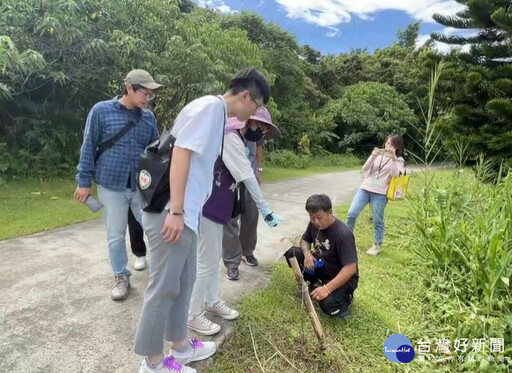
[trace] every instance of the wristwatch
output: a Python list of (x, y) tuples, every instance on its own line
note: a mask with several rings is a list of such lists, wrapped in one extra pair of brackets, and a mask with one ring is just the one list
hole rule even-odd
[(168, 213), (174, 215), (181, 216), (179, 215), (184, 215), (184, 210), (183, 210), (180, 212), (173, 212), (169, 209), (171, 208), (166, 207), (165, 209), (167, 212)]

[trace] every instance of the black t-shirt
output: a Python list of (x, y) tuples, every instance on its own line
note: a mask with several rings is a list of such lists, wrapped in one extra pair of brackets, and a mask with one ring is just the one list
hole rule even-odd
[[(319, 230), (310, 222), (305, 232), (302, 237), (303, 240), (311, 244), (311, 252), (316, 259), (321, 259), (324, 263), (323, 267), (316, 270), (316, 272), (320, 278), (329, 281), (339, 273), (343, 266), (353, 263), (357, 263), (357, 254), (354, 237), (352, 232), (343, 222), (336, 218), (334, 223), (325, 230)], [(349, 281), (357, 285), (358, 277), (358, 270)]]

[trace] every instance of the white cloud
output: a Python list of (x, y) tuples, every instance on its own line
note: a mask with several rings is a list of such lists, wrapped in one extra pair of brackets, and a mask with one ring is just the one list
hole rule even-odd
[(329, 32), (325, 34), (328, 37), (332, 37), (330, 38), (338, 36), (340, 32), (338, 28), (331, 28), (332, 31)]
[(369, 20), (373, 19), (377, 12), (385, 10), (395, 10), (405, 12), (415, 19), (425, 22), (435, 22), (432, 18), (433, 13), (438, 13), (447, 15), (451, 15), (465, 8), (453, 0), (275, 0), (286, 10), (288, 18), (298, 19), (302, 19), (309, 23), (322, 27), (335, 28), (341, 24), (346, 23), (351, 21), (353, 15), (365, 20)]
[(236, 13), (236, 11), (234, 10), (226, 4), (225, 4), (224, 0), (196, 0), (197, 4), (202, 7), (206, 7), (218, 10), (222, 13)]

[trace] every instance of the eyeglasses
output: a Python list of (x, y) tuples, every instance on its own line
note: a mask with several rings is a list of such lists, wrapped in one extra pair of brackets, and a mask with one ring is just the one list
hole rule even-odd
[(149, 100), (149, 101), (153, 100), (156, 97), (154, 93), (145, 91), (144, 89), (139, 89), (135, 91), (137, 92), (141, 92), (143, 94), (144, 98)]
[(263, 102), (262, 104), (260, 104), (254, 99), (250, 93), (249, 92), (249, 96), (252, 101), (256, 104), (256, 110), (257, 110), (263, 106)]

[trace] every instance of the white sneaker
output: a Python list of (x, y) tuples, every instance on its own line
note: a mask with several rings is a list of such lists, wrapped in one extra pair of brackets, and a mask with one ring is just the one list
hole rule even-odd
[(189, 363), (206, 359), (213, 355), (216, 351), (216, 346), (215, 342), (200, 342), (194, 337), (190, 342), (192, 348), (186, 352), (180, 353), (172, 349), (169, 354), (173, 356), (176, 360), (182, 364), (187, 364)]
[(205, 304), (205, 310), (208, 312), (212, 313), (221, 317), (226, 320), (233, 320), (239, 317), (239, 312), (229, 307), (222, 301), (218, 301), (218, 302), (211, 304)]
[(156, 368), (151, 368), (147, 363), (146, 359), (143, 359), (138, 373), (197, 373), (196, 369), (189, 367), (185, 366), (178, 362), (175, 358), (171, 356), (167, 356)]
[(134, 269), (140, 271), (145, 269), (146, 267), (146, 260), (145, 256), (141, 256), (143, 257), (136, 257), (134, 264)]
[(378, 255), (381, 251), (381, 249), (380, 245), (378, 245), (374, 244), (366, 253), (369, 255), (374, 256)]
[(189, 319), (187, 323), (187, 327), (198, 333), (207, 336), (217, 334), (220, 330), (220, 326), (206, 318), (204, 312), (200, 314)]

